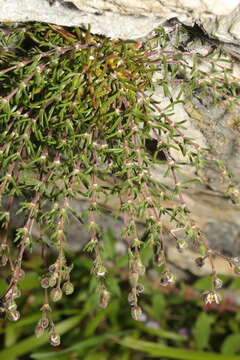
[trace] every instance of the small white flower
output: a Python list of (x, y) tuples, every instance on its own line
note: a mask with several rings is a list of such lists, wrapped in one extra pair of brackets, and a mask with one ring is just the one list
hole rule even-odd
[(90, 55), (92, 56), (89, 56), (89, 60), (94, 60), (95, 59), (94, 56)]
[(221, 300), (220, 295), (213, 291), (209, 291), (209, 292), (204, 293), (204, 300), (205, 304), (210, 304), (214, 303), (219, 304)]

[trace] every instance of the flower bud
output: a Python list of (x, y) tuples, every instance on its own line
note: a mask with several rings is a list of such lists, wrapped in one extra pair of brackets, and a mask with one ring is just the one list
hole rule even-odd
[(136, 270), (140, 276), (143, 276), (145, 273), (145, 267), (139, 258), (136, 262), (135, 267)]
[(13, 291), (12, 296), (13, 299), (18, 298), (21, 296), (21, 292), (17, 287), (16, 285)]
[(67, 295), (69, 295), (73, 293), (74, 292), (74, 288), (73, 284), (69, 281), (68, 281), (64, 283), (62, 287), (63, 292)]
[(100, 277), (104, 276), (106, 272), (106, 268), (102, 265), (98, 265), (96, 268), (96, 275)]
[(50, 270), (48, 271), (52, 273), (55, 272), (56, 268), (55, 264), (51, 264), (53, 265), (50, 265), (48, 269)]
[(185, 240), (183, 239), (179, 239), (177, 242), (177, 248), (180, 252), (184, 249), (187, 248), (187, 244)]
[(62, 290), (59, 288), (53, 288), (51, 291), (50, 296), (52, 300), (52, 301), (56, 302), (60, 300), (61, 300), (62, 296)]
[(10, 312), (17, 310), (17, 304), (11, 299), (9, 301), (8, 300), (6, 304), (5, 307), (6, 305), (6, 310)]
[(137, 304), (137, 297), (135, 293), (134, 292), (130, 292), (128, 296), (128, 301), (131, 306), (133, 306)]
[(42, 279), (41, 282), (41, 287), (45, 289), (49, 287), (49, 278), (46, 277)]
[(49, 285), (50, 287), (54, 287), (56, 285), (57, 281), (57, 277), (53, 275), (56, 275), (54, 274), (48, 279), (49, 281)]
[(221, 300), (221, 298), (219, 294), (218, 294), (214, 291), (208, 291), (203, 294), (203, 299), (206, 305), (209, 304), (216, 303), (214, 304), (219, 304)]
[(240, 266), (235, 266), (234, 269), (235, 274), (240, 275)]
[(164, 253), (165, 252), (161, 251), (160, 252), (155, 254), (154, 261), (155, 264), (160, 267), (161, 266), (165, 264), (165, 258)]
[(0, 266), (6, 266), (8, 261), (8, 256), (7, 258), (6, 254), (3, 254), (1, 257), (0, 262)]
[(22, 269), (20, 269), (18, 275), (18, 279), (21, 280), (25, 278), (25, 271)]
[(131, 310), (131, 315), (133, 319), (139, 321), (142, 315), (142, 309), (137, 305), (136, 305), (132, 307)]
[(11, 321), (15, 321), (15, 322), (19, 320), (20, 316), (20, 313), (16, 310), (12, 311), (8, 311), (6, 312), (7, 316), (7, 318)]
[(109, 302), (111, 296), (110, 292), (106, 289), (103, 289), (100, 294), (100, 301), (99, 306), (102, 308), (106, 308)]
[(48, 319), (44, 314), (41, 319), (39, 321), (38, 325), (44, 329), (46, 329), (49, 325), (49, 321)]
[(165, 271), (162, 275), (160, 281), (160, 285), (164, 286), (173, 285), (175, 282), (176, 278), (174, 274), (173, 274), (169, 271)]
[(35, 335), (37, 338), (41, 337), (44, 333), (44, 328), (39, 325), (37, 327), (36, 325), (35, 331)]
[(203, 257), (199, 257), (195, 259), (195, 262), (198, 267), (202, 267), (204, 264), (204, 258)]
[(55, 346), (59, 346), (60, 344), (60, 335), (56, 334), (57, 333), (52, 333), (50, 336), (50, 341), (51, 345)]
[(214, 287), (217, 289), (221, 288), (223, 284), (222, 280), (219, 278), (215, 278), (214, 281)]
[(142, 284), (138, 284), (136, 288), (137, 294), (143, 293), (144, 291), (144, 285)]
[(139, 277), (139, 275), (137, 271), (131, 271), (129, 275), (129, 280), (130, 284), (134, 287), (137, 285)]

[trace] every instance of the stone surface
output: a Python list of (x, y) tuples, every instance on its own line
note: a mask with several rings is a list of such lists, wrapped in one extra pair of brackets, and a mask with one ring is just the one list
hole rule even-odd
[(7, 2), (4, 0), (0, 0), (0, 21), (42, 21), (66, 26), (91, 24), (92, 32), (103, 34), (112, 38), (135, 39), (143, 37), (167, 19), (175, 18), (187, 25), (192, 25), (196, 22), (206, 30), (210, 35), (223, 41), (239, 45), (240, 41), (240, 0), (213, 0), (211, 1), (205, 0), (96, 0), (12, 0)]

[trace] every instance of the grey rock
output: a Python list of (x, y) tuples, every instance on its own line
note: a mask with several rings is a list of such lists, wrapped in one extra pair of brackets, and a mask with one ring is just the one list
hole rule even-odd
[(143, 37), (150, 33), (153, 29), (160, 25), (166, 20), (176, 18), (183, 23), (188, 25), (192, 25), (196, 22), (206, 30), (210, 35), (223, 41), (239, 45), (240, 39), (240, 0), (217, 0), (213, 1), (199, 0), (116, 0), (33, 0), (12, 0), (7, 2), (4, 0), (0, 0), (0, 21), (40, 21), (62, 25), (71, 26), (82, 26), (91, 24), (92, 32), (103, 34), (112, 38), (135, 39)]

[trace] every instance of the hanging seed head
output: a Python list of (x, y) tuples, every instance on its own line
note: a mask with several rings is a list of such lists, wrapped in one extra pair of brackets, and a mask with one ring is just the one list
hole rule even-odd
[(56, 302), (60, 300), (61, 300), (62, 296), (62, 290), (59, 288), (53, 288), (51, 291), (50, 296), (52, 300), (52, 301)]
[(68, 281), (64, 283), (62, 287), (63, 292), (67, 295), (69, 295), (73, 293), (74, 292), (74, 288), (73, 284), (69, 281)]
[(142, 309), (137, 305), (136, 305), (132, 307), (131, 310), (131, 315), (133, 319), (139, 321), (142, 315)]

